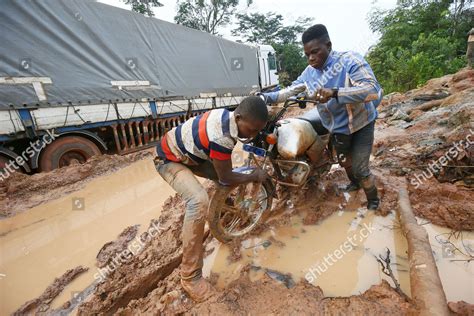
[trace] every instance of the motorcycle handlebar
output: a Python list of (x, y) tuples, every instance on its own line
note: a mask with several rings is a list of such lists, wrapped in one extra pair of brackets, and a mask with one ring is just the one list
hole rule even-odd
[(288, 107), (291, 105), (298, 104), (300, 108), (304, 108), (306, 107), (306, 103), (311, 103), (315, 104), (319, 103), (318, 101), (310, 99), (307, 99), (307, 95), (303, 94), (302, 95), (298, 95), (289, 97), (285, 102), (284, 107)]

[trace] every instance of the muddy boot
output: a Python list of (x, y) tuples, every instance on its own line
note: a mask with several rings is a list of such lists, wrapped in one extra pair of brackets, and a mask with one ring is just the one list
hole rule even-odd
[(347, 166), (349, 167), (344, 167), (346, 171), (346, 173), (350, 181), (350, 183), (342, 187), (342, 190), (346, 192), (350, 192), (359, 190), (361, 187), (359, 183), (355, 177), (354, 177), (351, 166)]
[(199, 302), (203, 301), (213, 293), (211, 285), (207, 281), (202, 278), (203, 254), (203, 240), (205, 221), (203, 220), (198, 220), (194, 221), (185, 221), (183, 227), (183, 256), (181, 266), (181, 283), (183, 288), (194, 301)]
[(214, 294), (213, 289), (209, 282), (202, 277), (197, 278), (199, 279), (191, 280), (187, 280), (181, 279), (181, 284), (183, 288), (193, 301), (198, 302), (202, 302)]
[(373, 176), (371, 174), (370, 176), (360, 181), (362, 188), (363, 188), (366, 195), (367, 201), (367, 209), (372, 210), (376, 210), (379, 208), (380, 200), (378, 197), (378, 193), (377, 188), (375, 184), (375, 180)]

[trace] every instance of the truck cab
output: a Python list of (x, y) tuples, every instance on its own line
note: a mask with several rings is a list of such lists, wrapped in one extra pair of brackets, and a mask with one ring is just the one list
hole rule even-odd
[(257, 45), (257, 53), (259, 68), (259, 77), (260, 83), (262, 90), (266, 90), (271, 89), (279, 85), (278, 78), (278, 74), (276, 54), (274, 48), (270, 45)]

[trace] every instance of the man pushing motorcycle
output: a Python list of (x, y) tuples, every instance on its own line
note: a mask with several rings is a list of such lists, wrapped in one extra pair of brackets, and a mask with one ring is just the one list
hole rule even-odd
[(276, 103), (285, 101), (290, 96), (305, 92), (308, 98), (318, 101), (317, 108), (312, 111), (318, 111), (323, 125), (332, 135), (332, 142), (336, 150), (339, 164), (344, 167), (350, 182), (344, 189), (348, 191), (356, 191), (362, 187), (366, 195), (368, 203), (367, 208), (371, 210), (377, 210), (380, 202), (374, 178), (369, 169), (369, 160), (373, 145), (375, 120), (378, 114), (376, 108), (382, 99), (382, 90), (369, 65), (361, 55), (353, 52), (334, 52), (326, 27), (320, 23), (307, 29), (302, 36), (305, 54), (309, 65), (295, 81), (288, 87), (279, 91), (257, 94), (268, 103)]

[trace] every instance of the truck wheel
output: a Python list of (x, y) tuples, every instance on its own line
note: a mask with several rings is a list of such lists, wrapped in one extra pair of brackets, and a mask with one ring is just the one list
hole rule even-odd
[[(11, 158), (6, 156), (0, 155), (0, 173), (2, 172), (8, 174), (9, 174), (10, 170), (9, 172), (6, 166), (9, 162), (10, 160), (14, 161), (16, 159)], [(12, 172), (16, 172), (25, 173), (25, 171), (23, 167), (21, 167), (17, 169), (13, 168), (11, 168), (9, 169), (14, 171)], [(17, 166), (19, 165), (17, 164), (16, 164)]]
[(9, 158), (5, 157), (0, 155), (0, 172), (1, 172), (5, 169), (6, 165), (9, 161)]
[(76, 136), (66, 136), (57, 139), (47, 146), (42, 153), (40, 157), (40, 171), (49, 171), (69, 165), (75, 162), (80, 163), (84, 163), (92, 156), (101, 154), (101, 152), (97, 146), (91, 141), (82, 137)]

